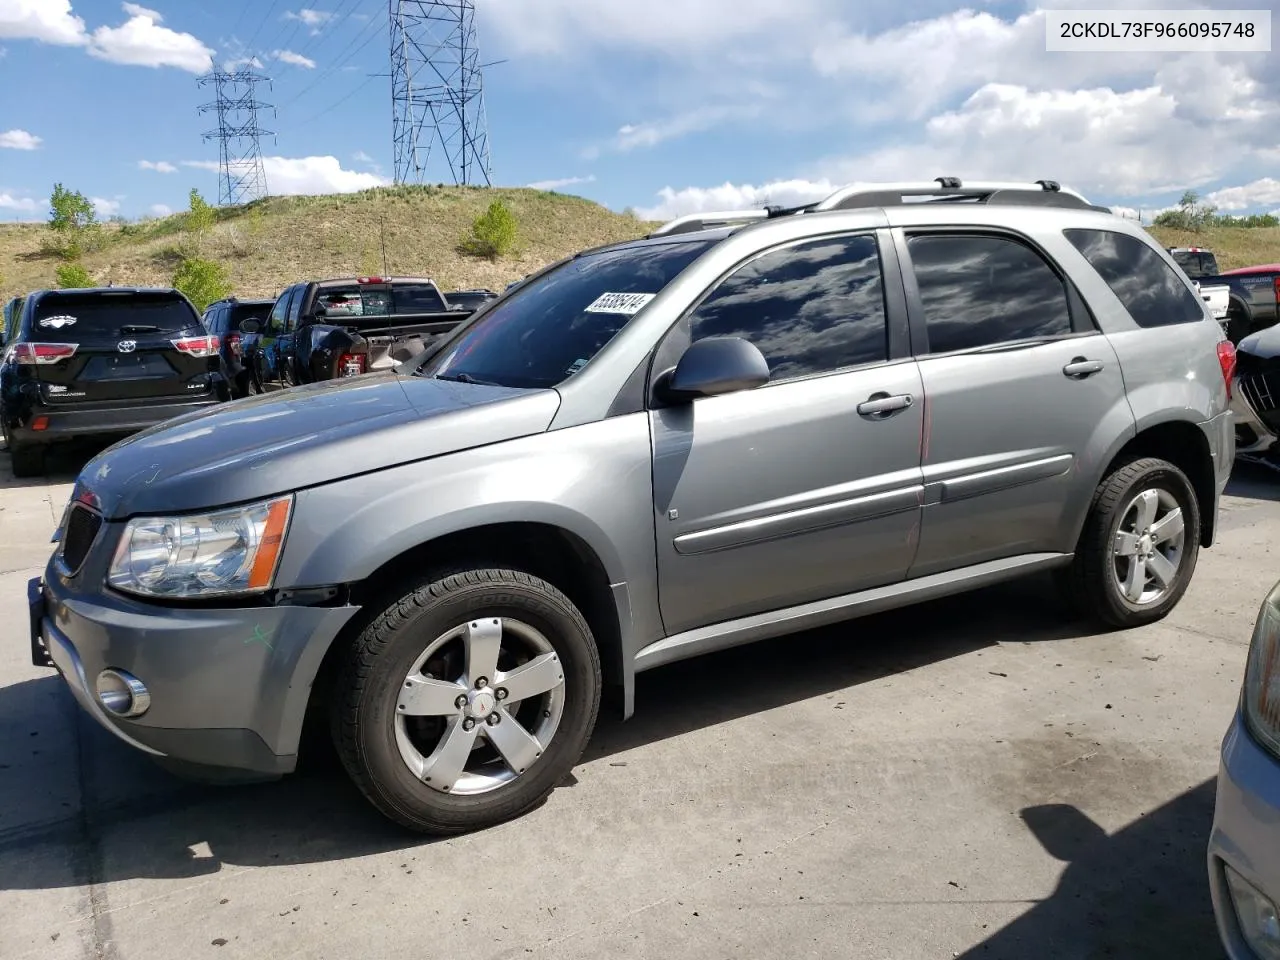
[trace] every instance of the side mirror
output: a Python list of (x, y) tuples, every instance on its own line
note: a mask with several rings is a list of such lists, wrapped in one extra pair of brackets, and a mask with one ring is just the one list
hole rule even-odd
[(242, 334), (251, 335), (259, 333), (262, 328), (262, 321), (258, 318), (247, 318), (240, 321), (238, 328)]
[(741, 337), (712, 337), (695, 342), (687, 349), (674, 369), (660, 377), (657, 385), (659, 397), (664, 400), (677, 402), (753, 389), (767, 383), (771, 377), (767, 360), (756, 346)]

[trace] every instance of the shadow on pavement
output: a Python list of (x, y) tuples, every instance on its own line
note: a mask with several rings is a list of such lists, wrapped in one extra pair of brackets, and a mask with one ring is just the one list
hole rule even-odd
[(1210, 779), (1111, 835), (1075, 807), (1056, 803), (1022, 809), (1020, 817), (1050, 855), (1067, 863), (1054, 894), (961, 956), (965, 960), (1038, 960), (1157, 957), (1163, 960), (1212, 960), (1224, 957), (1212, 913), (1205, 854), (1213, 815), (1215, 780)]
[(1225, 490), (1226, 495), (1261, 500), (1280, 501), (1280, 464), (1272, 466), (1241, 460), (1237, 460), (1233, 467), (1230, 479)]
[(73, 483), (86, 463), (117, 439), (113, 438), (99, 438), (62, 442), (51, 445), (46, 455), (45, 470), (41, 476), (20, 478), (14, 476), (8, 452), (0, 441), (0, 490), (30, 487), (42, 487), (50, 484)]
[[(401, 831), (377, 814), (346, 778), (331, 754), (278, 782), (240, 786), (202, 786), (179, 781), (110, 736), (80, 711), (55, 675), (0, 688), (0, 730), (10, 730), (18, 745), (40, 721), (32, 719), (33, 703), (43, 703), (44, 722), (63, 731), (44, 736), (42, 756), (28, 759), (19, 750), (0, 776), (26, 778), (30, 786), (0, 816), (0, 889), (36, 889), (131, 878), (189, 878), (215, 872), (223, 865), (254, 866), (323, 862), (424, 845), (432, 841)], [(640, 675), (635, 719), (623, 723), (615, 711), (604, 710), (584, 762), (931, 663), (970, 653), (1002, 642), (1042, 642), (1082, 635), (1085, 626), (1065, 620), (1050, 583), (1034, 579), (707, 656)], [(71, 846), (74, 857), (35, 854), (50, 844)], [(713, 699), (700, 694), (713, 681), (720, 692)], [(109, 841), (110, 857), (96, 852)], [(44, 795), (62, 799), (51, 806)]]

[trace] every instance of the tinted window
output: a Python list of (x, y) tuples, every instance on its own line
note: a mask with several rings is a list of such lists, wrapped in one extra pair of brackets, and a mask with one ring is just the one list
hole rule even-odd
[(710, 241), (678, 241), (667, 243), (629, 247), (580, 256), (514, 290), (504, 302), (494, 306), (475, 324), (467, 328), (419, 373), (517, 387), (553, 387), (582, 369), (630, 320), (652, 298), (711, 245)]
[(200, 327), (199, 317), (185, 300), (171, 296), (139, 294), (101, 294), (87, 295), (61, 294), (42, 298), (36, 306), (32, 328), (33, 338), (69, 342), (100, 338), (118, 338), (133, 333), (179, 333)]
[(916, 236), (907, 241), (924, 311), (930, 351), (934, 353), (974, 349), (1007, 341), (1070, 334), (1072, 327), (1065, 284), (1036, 252), (1019, 242), (996, 236)]
[(1203, 252), (1176, 251), (1170, 253), (1175, 261), (1191, 279), (1218, 275), (1218, 267), (1215, 256), (1211, 253)]
[(268, 318), (268, 329), (276, 333), (284, 331), (287, 312), (295, 289), (291, 288), (285, 291), (277, 300), (272, 308)]
[(392, 304), (394, 312), (398, 314), (413, 313), (437, 313), (445, 311), (445, 304), (436, 289), (429, 284), (395, 284), (392, 289)]
[(237, 332), (243, 320), (252, 318), (261, 321), (266, 317), (271, 304), (238, 304), (223, 309), (219, 316), (218, 321), (222, 328), (222, 332)]
[(1204, 317), (1204, 305), (1162, 257), (1142, 240), (1124, 233), (1098, 230), (1073, 229), (1064, 231), (1066, 236), (1105, 281), (1139, 326), (1150, 327), (1201, 321)]
[(774, 380), (818, 374), (850, 366), (887, 359), (885, 302), (876, 240), (868, 235), (812, 241), (765, 254), (746, 264), (720, 284), (692, 314), (690, 332), (693, 341), (715, 336), (737, 336), (751, 341), (766, 357)]

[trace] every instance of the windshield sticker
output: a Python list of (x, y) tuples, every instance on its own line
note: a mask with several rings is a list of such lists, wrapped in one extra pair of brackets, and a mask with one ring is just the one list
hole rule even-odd
[(77, 321), (77, 317), (66, 315), (56, 315), (41, 319), (38, 324), (43, 327), (50, 327), (58, 329), (64, 326), (74, 325)]
[(657, 295), (650, 293), (604, 293), (595, 301), (584, 309), (587, 313), (614, 313), (630, 316), (635, 314), (651, 301)]
[(571, 375), (575, 374), (587, 365), (587, 359), (579, 358), (570, 365), (567, 370), (567, 375)]

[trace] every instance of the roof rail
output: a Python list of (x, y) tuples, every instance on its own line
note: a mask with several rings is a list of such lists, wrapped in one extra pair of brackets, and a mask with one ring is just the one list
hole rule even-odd
[(930, 198), (952, 201), (971, 200), (984, 203), (1037, 205), (1086, 209), (1105, 209), (1091, 203), (1075, 191), (1063, 188), (1054, 180), (1040, 180), (1033, 183), (1019, 182), (964, 182), (954, 177), (940, 177), (930, 182), (871, 183), (844, 187), (813, 206), (814, 212), (853, 209), (866, 207), (903, 205), (911, 197)]
[(657, 237), (697, 231), (714, 227), (741, 224), (765, 219), (770, 215), (766, 209), (753, 209), (751, 210), (711, 212), (686, 215), (670, 221), (650, 233), (647, 237)]

